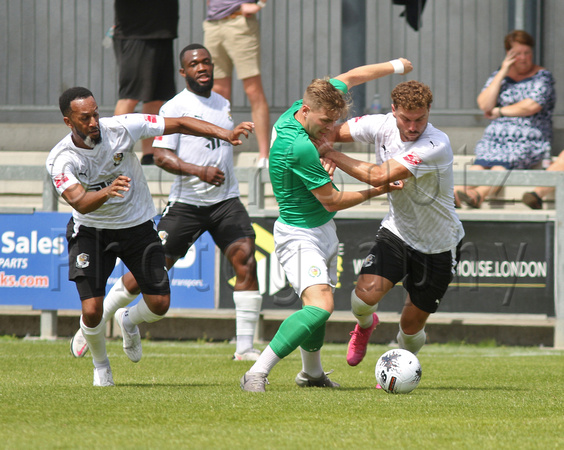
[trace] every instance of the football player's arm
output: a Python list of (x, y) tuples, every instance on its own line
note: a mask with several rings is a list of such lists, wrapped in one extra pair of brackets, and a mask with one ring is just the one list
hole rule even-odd
[(196, 176), (203, 181), (216, 186), (222, 185), (225, 181), (225, 175), (219, 168), (211, 166), (201, 166), (185, 162), (169, 149), (158, 147), (154, 147), (154, 159), (157, 166), (168, 172), (178, 175), (191, 175)]
[(348, 123), (347, 122), (335, 126), (333, 130), (329, 133), (318, 139), (311, 139), (312, 143), (314, 144), (317, 149), (319, 154), (323, 157), (327, 152), (334, 150), (334, 142), (353, 142), (353, 140)]
[(332, 160), (342, 170), (349, 175), (363, 182), (376, 187), (380, 187), (385, 186), (391, 183), (411, 177), (412, 173), (404, 166), (398, 162), (392, 159), (385, 162), (381, 165), (377, 165), (372, 163), (358, 160), (335, 150), (330, 150), (324, 153), (323, 157)]
[(398, 190), (403, 188), (403, 184), (401, 182), (397, 185), (389, 184), (389, 185), (372, 188), (360, 191), (337, 191), (333, 186), (331, 182), (330, 182), (320, 187), (312, 190), (311, 192), (324, 207), (328, 212), (334, 212), (352, 207), (364, 202), (371, 198), (388, 192), (392, 190)]
[(254, 127), (254, 123), (250, 122), (243, 122), (238, 125), (232, 130), (226, 129), (205, 121), (189, 117), (167, 118), (165, 119), (165, 128), (163, 134), (167, 135), (177, 133), (205, 137), (217, 138), (228, 142), (234, 145), (239, 145), (243, 142), (239, 139), (241, 135), (248, 137), (248, 134), (253, 132)]
[(120, 174), (109, 186), (97, 191), (86, 191), (80, 183), (74, 184), (63, 191), (62, 196), (67, 203), (75, 210), (82, 214), (86, 214), (96, 210), (102, 206), (106, 201), (113, 197), (124, 197), (123, 192), (129, 191), (131, 178)]
[[(412, 62), (404, 58), (399, 58), (399, 59), (387, 62), (367, 65), (362, 66), (352, 69), (347, 72), (340, 75), (335, 78), (345, 83), (349, 89), (353, 87), (375, 79), (396, 73), (402, 74), (406, 74), (413, 70)], [(403, 70), (399, 71), (400, 66), (403, 66)], [(398, 67), (398, 71), (396, 71), (396, 66)]]

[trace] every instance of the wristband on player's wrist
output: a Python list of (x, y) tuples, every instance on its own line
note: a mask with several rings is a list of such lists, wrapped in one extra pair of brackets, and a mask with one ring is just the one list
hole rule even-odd
[(389, 61), (392, 65), (394, 69), (394, 73), (397, 74), (403, 74), (405, 69), (403, 64), (400, 59), (395, 59)]

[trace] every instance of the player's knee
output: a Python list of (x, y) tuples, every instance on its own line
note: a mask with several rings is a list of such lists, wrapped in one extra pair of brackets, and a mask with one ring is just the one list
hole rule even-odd
[(357, 285), (354, 292), (358, 298), (368, 305), (375, 305), (380, 301), (382, 296), (378, 295), (379, 291), (372, 289), (368, 287), (364, 287)]
[(149, 308), (154, 314), (162, 316), (166, 314), (170, 306), (170, 295), (159, 295), (157, 296), (147, 296), (146, 303)]
[(141, 292), (139, 286), (132, 273), (130, 272), (129, 272), (124, 275), (122, 280), (124, 286), (130, 294), (138, 294)]
[(254, 268), (242, 268), (242, 270), (236, 271), (236, 288), (243, 291), (250, 290), (258, 290), (258, 279), (256, 273), (256, 267)]
[(361, 275), (358, 279), (355, 289), (355, 294), (364, 302), (370, 305), (374, 305), (379, 302), (388, 291), (393, 287), (392, 283), (382, 277)]
[(83, 321), (86, 326), (90, 328), (93, 328), (99, 325), (102, 319), (103, 315), (103, 308), (98, 308), (91, 306), (87, 306), (83, 305), (82, 312)]

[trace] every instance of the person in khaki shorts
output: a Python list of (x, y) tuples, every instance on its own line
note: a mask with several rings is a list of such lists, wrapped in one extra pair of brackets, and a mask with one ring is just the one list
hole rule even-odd
[(214, 61), (214, 86), (213, 90), (231, 102), (232, 78), (233, 66), (236, 70), (238, 79), (242, 80), (244, 89), (251, 106), (252, 119), (255, 124), (255, 129), (259, 150), (258, 166), (262, 168), (268, 168), (269, 138), (270, 123), (269, 116), (269, 107), (264, 93), (260, 71), (260, 40), (259, 25), (256, 14), (267, 5), (265, 1), (251, 2), (240, 0), (207, 0), (207, 17), (203, 24), (204, 36), (204, 45), (210, 52)]

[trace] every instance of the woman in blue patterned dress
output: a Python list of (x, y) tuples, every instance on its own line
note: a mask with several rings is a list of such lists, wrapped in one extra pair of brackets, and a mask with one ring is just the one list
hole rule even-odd
[[(475, 150), (476, 158), (469, 170), (497, 170), (530, 169), (542, 161), (545, 151), (549, 150), (552, 137), (552, 116), (556, 99), (553, 76), (549, 71), (533, 62), (534, 38), (526, 32), (521, 30), (513, 30), (505, 38), (506, 55), (499, 70), (495, 71), (489, 78), (477, 99), (478, 106), (492, 122), (488, 125), (481, 140), (477, 144)], [(479, 208), (486, 197), (497, 194), (499, 187), (481, 186), (476, 187), (460, 186), (455, 189), (455, 198), (459, 206), (461, 201), (474, 208)]]

